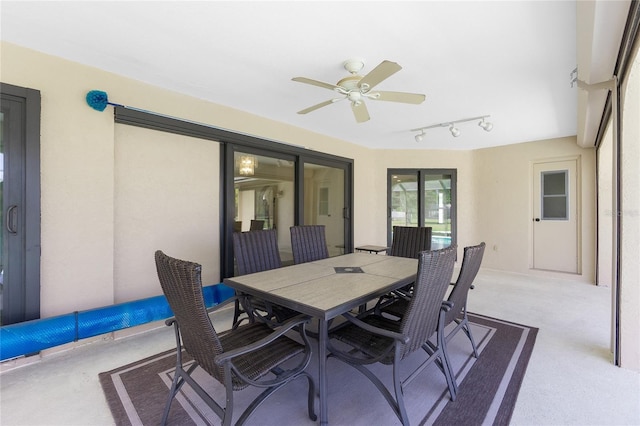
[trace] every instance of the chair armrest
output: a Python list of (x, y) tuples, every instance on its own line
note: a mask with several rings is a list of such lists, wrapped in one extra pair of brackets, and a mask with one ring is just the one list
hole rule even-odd
[(243, 296), (235, 295), (217, 304), (206, 309), (207, 313), (211, 313), (216, 311), (236, 300), (243, 298)]
[(454, 304), (453, 302), (449, 301), (443, 301), (441, 306), (441, 310), (445, 312), (447, 312), (451, 310), (453, 308)]
[(216, 364), (221, 365), (226, 362), (231, 360), (236, 357), (256, 350), (263, 347), (276, 339), (295, 327), (310, 321), (311, 317), (304, 315), (298, 315), (280, 326), (267, 336), (251, 344), (225, 352), (214, 357), (214, 361)]
[(366, 323), (357, 318), (352, 316), (347, 313), (341, 315), (350, 322), (359, 327), (371, 333), (391, 338), (395, 340), (399, 341), (404, 344), (408, 343), (410, 339), (408, 336), (388, 330), (376, 327)]

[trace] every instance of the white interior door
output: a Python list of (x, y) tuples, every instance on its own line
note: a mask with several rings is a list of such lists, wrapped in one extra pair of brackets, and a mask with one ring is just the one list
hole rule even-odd
[(533, 268), (538, 269), (571, 273), (579, 273), (579, 253), (578, 234), (579, 212), (577, 207), (578, 191), (577, 159), (570, 160), (534, 163), (533, 170)]

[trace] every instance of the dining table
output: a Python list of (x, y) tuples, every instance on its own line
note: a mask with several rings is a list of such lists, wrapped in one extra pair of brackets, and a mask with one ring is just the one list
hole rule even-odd
[(224, 279), (222, 283), (236, 290), (297, 311), (318, 320), (318, 374), (319, 396), (319, 419), (321, 425), (327, 425), (329, 412), (327, 400), (328, 384), (327, 378), (328, 332), (331, 322), (341, 315), (376, 299), (382, 295), (415, 282), (418, 263), (417, 259), (364, 253), (349, 253), (315, 261)]

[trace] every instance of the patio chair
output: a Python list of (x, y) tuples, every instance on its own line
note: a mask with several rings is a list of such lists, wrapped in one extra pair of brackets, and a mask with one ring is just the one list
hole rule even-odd
[[(242, 232), (233, 234), (233, 247), (239, 276), (282, 267), (277, 240), (277, 229), (266, 230)], [(298, 312), (246, 295), (242, 300), (236, 299), (235, 303), (233, 323), (235, 329), (245, 318), (252, 322), (257, 314), (260, 318), (268, 323), (281, 323), (297, 315)], [(244, 318), (240, 318), (243, 313), (248, 315)]]
[[(456, 323), (455, 327), (446, 333), (446, 342), (449, 342), (461, 329), (466, 334), (471, 343), (474, 357), (478, 357), (477, 347), (470, 328), (467, 313), (467, 303), (468, 293), (470, 289), (474, 288), (473, 283), (481, 265), (486, 243), (482, 242), (478, 245), (465, 247), (461, 268), (457, 279), (455, 283), (450, 283), (453, 287), (448, 297), (446, 303), (452, 308), (445, 313), (444, 328), (452, 323)], [(408, 306), (408, 298), (398, 298), (395, 302), (382, 308), (382, 312), (401, 318), (404, 316)], [(458, 385), (454, 379), (456, 389)], [(452, 377), (455, 377), (452, 372)]]
[[(456, 282), (452, 283), (453, 288), (447, 299), (447, 303), (451, 304), (451, 309), (445, 314), (445, 327), (452, 323), (456, 323), (455, 327), (446, 334), (446, 341), (448, 342), (462, 329), (470, 341), (474, 357), (478, 357), (477, 347), (470, 328), (467, 313), (467, 302), (469, 290), (474, 288), (473, 284), (481, 265), (486, 244), (482, 241), (479, 245), (465, 247), (461, 268)], [(454, 384), (457, 384), (454, 379)]]
[(305, 263), (329, 257), (325, 233), (325, 225), (301, 225), (290, 227), (290, 231), (294, 263), (295, 264)]
[(265, 221), (263, 220), (253, 220), (253, 218), (250, 222), (250, 231), (261, 230), (263, 230)]
[[(452, 246), (441, 250), (420, 252), (416, 279), (412, 297), (409, 301), (406, 313), (400, 322), (373, 314), (356, 317), (348, 313), (342, 315), (348, 321), (331, 331), (329, 337), (330, 355), (354, 367), (368, 378), (383, 395), (403, 424), (408, 426), (409, 422), (403, 398), (406, 386), (417, 377), (424, 368), (434, 362), (444, 374), (451, 400), (455, 400), (456, 392), (445, 352), (444, 322), (446, 312), (450, 308), (443, 300), (455, 264), (456, 247)], [(379, 363), (393, 366), (392, 370), (395, 398), (379, 378), (365, 365)], [(409, 355), (421, 349), (427, 353), (427, 358), (419, 367), (406, 377), (401, 378), (401, 363)], [(348, 349), (342, 350), (335, 345), (333, 341), (339, 341), (347, 345)], [(429, 338), (436, 333), (434, 344)]]
[[(315, 385), (311, 376), (305, 372), (311, 356), (311, 346), (305, 331), (305, 324), (309, 321), (308, 317), (298, 316), (275, 330), (260, 322), (255, 322), (221, 333), (216, 332), (204, 304), (201, 281), (201, 265), (169, 257), (159, 250), (155, 254), (157, 273), (164, 293), (175, 316), (166, 321), (166, 325), (174, 327), (176, 342), (176, 369), (161, 423), (166, 424), (173, 399), (186, 382), (221, 419), (223, 425), (230, 425), (233, 417), (234, 401), (234, 392), (253, 386), (265, 389), (252, 402), (240, 416), (236, 424), (242, 424), (267, 397), (291, 381), (300, 377), (306, 377), (308, 381), (308, 415), (311, 420), (316, 421), (314, 409)], [(226, 388), (226, 401), (223, 407), (218, 403), (190, 376), (198, 366)], [(297, 327), (304, 344), (299, 343), (283, 334)], [(233, 297), (209, 310), (213, 312), (233, 301)], [(192, 364), (183, 364), (183, 351), (193, 359)], [(286, 367), (281, 365), (290, 360)]]
[(431, 249), (432, 227), (419, 227), (393, 226), (393, 233), (392, 244), (387, 255), (411, 258), (418, 258), (418, 254), (419, 252)]
[[(417, 258), (420, 252), (431, 249), (432, 227), (421, 227), (393, 226), (393, 233), (392, 244), (387, 255), (410, 258)], [(412, 283), (402, 288), (388, 294), (381, 296), (378, 300), (374, 308), (378, 314), (382, 308), (393, 303), (398, 299), (406, 298), (411, 293)]]

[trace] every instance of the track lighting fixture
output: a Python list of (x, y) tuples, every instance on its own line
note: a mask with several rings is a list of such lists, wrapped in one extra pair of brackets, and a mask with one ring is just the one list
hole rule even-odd
[(482, 129), (488, 132), (489, 132), (492, 130), (493, 126), (494, 125), (490, 122), (485, 121), (485, 117), (483, 117), (481, 121), (478, 124)]
[(457, 137), (460, 136), (461, 132), (455, 125), (457, 123), (467, 122), (472, 121), (479, 120), (478, 125), (485, 131), (489, 132), (493, 129), (493, 124), (485, 120), (491, 115), (484, 115), (486, 116), (481, 116), (445, 122), (428, 126), (412, 129), (409, 131), (419, 131), (420, 133), (414, 136), (417, 143), (424, 140), (425, 130), (438, 127), (448, 127), (450, 132), (453, 137)]

